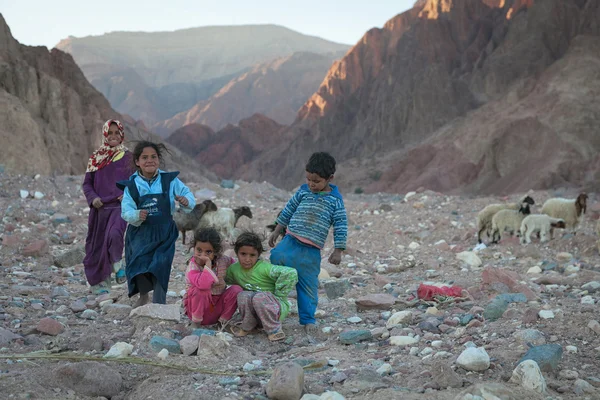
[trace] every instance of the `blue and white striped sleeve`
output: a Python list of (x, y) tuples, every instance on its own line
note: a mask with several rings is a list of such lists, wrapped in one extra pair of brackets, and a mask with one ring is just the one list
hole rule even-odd
[(291, 198), (286, 205), (277, 219), (277, 224), (287, 227), (289, 224), (291, 219), (302, 199), (301, 190), (298, 190)]
[(334, 246), (336, 249), (340, 249), (345, 250), (346, 248), (347, 236), (348, 230), (347, 215), (343, 201), (344, 200), (339, 200), (336, 204), (336, 206), (333, 217), (333, 226)]

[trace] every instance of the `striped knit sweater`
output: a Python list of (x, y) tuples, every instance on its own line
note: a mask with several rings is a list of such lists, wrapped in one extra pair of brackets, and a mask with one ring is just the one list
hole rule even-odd
[(333, 226), (334, 245), (336, 249), (346, 249), (347, 231), (347, 217), (343, 199), (336, 185), (329, 184), (332, 190), (328, 192), (314, 193), (304, 183), (288, 202), (277, 219), (277, 223), (286, 227), (294, 235), (309, 240), (320, 248), (323, 248), (329, 232), (329, 228)]

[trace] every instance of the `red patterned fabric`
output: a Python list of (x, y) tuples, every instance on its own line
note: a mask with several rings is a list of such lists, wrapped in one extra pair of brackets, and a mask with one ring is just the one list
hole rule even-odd
[(462, 289), (461, 287), (457, 286), (450, 287), (446, 286), (439, 287), (435, 286), (420, 284), (417, 291), (418, 298), (424, 300), (429, 301), (433, 300), (435, 296), (461, 297)]
[(109, 146), (107, 139), (110, 125), (114, 123), (117, 125), (121, 138), (124, 139), (124, 128), (120, 121), (116, 120), (108, 120), (103, 126), (102, 132), (104, 137), (102, 145), (93, 153), (89, 159), (86, 172), (94, 172), (110, 164), (111, 162), (116, 161), (123, 157), (127, 149), (122, 143), (120, 145), (113, 147)]

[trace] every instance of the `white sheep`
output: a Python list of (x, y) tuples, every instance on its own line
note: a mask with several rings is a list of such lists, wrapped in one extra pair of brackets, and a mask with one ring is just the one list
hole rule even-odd
[(492, 218), (492, 243), (498, 243), (502, 234), (507, 230), (512, 235), (516, 234), (520, 237), (520, 229), (523, 219), (530, 214), (529, 203), (523, 203), (519, 210), (512, 210), (506, 209), (498, 211)]
[(505, 209), (515, 210), (519, 210), (524, 202), (530, 205), (534, 205), (535, 201), (529, 195), (525, 195), (519, 202), (511, 203), (490, 204), (478, 213), (477, 218), (477, 231), (478, 243), (482, 243), (481, 234), (485, 231), (488, 238), (492, 237), (492, 217), (498, 212)]
[[(526, 216), (521, 223), (520, 230), (521, 238), (520, 240), (521, 244), (531, 243), (531, 234), (538, 232), (540, 236), (540, 241), (543, 242), (553, 239), (553, 228), (565, 228), (565, 222), (563, 219), (551, 217), (545, 214), (531, 214)], [(548, 233), (550, 237), (548, 239)]]
[(554, 218), (559, 218), (564, 220), (567, 229), (571, 230), (572, 233), (575, 234), (575, 228), (583, 218), (586, 211), (588, 195), (585, 192), (580, 193), (576, 199), (554, 198), (549, 199), (543, 204), (541, 213), (546, 214)]
[(215, 211), (206, 212), (202, 216), (198, 224), (197, 229), (213, 227), (217, 230), (223, 239), (228, 240), (234, 240), (236, 231), (234, 229), (238, 221), (241, 216), (247, 216), (249, 219), (253, 217), (250, 208), (246, 206), (243, 206), (235, 209), (227, 208), (220, 208)]

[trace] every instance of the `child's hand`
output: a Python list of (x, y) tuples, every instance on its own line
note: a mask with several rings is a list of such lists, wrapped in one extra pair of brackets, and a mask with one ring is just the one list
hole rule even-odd
[(279, 234), (274, 231), (275, 232), (272, 232), (269, 238), (269, 239), (268, 243), (271, 248), (275, 247), (276, 239), (277, 241), (277, 236), (279, 236)]
[(182, 206), (186, 207), (190, 204), (189, 203), (188, 199), (184, 196), (175, 196), (176, 201), (178, 201)]
[(103, 205), (103, 204), (100, 198), (98, 197), (99, 198), (95, 198), (92, 203), (92, 206), (98, 209), (102, 207)]
[(139, 218), (142, 222), (145, 221), (148, 215), (148, 210), (140, 210), (139, 214)]
[(342, 251), (341, 249), (335, 249), (330, 256), (328, 260), (330, 264), (339, 265), (341, 261)]
[(205, 256), (201, 256), (199, 257), (195, 257), (196, 263), (197, 265), (201, 267), (205, 266), (209, 268), (213, 267), (212, 266), (212, 264), (211, 259)]

